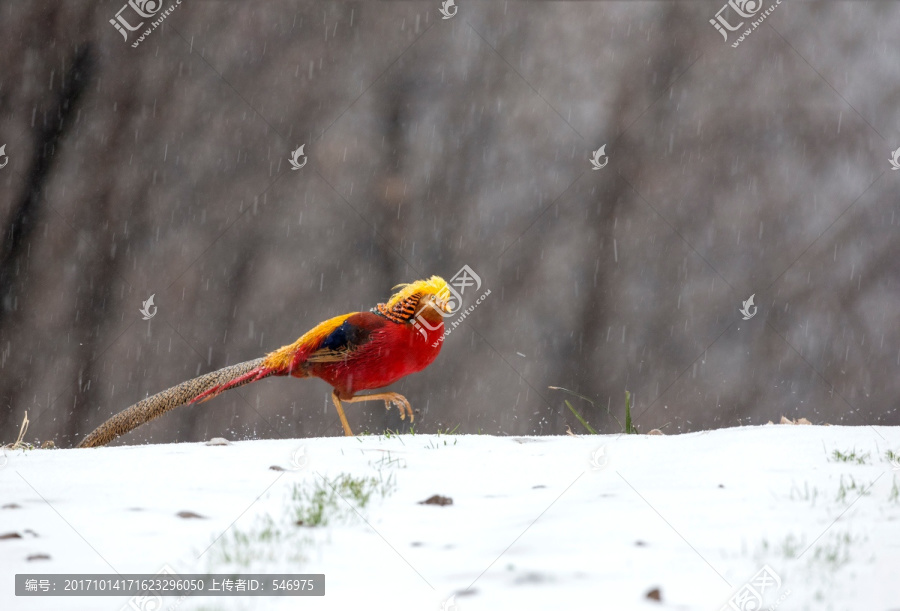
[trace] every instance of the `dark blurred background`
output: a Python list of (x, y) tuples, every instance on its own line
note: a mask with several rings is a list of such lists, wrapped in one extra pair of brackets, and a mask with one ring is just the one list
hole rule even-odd
[[(637, 426), (672, 433), (801, 417), (836, 424), (900, 424), (900, 172), (891, 172), (890, 152), (900, 147), (900, 2), (782, 2), (736, 49), (709, 23), (725, 2), (461, 2), (453, 19), (441, 19), (441, 2), (233, 2), (185, 0), (135, 48), (141, 27), (126, 40), (110, 23), (124, 2), (8, 1), (0, 4), (0, 140), (8, 159), (0, 183), (0, 441), (13, 441), (26, 409), (32, 424), (27, 436), (69, 447), (109, 416), (150, 394), (211, 370), (257, 357), (292, 341), (322, 319), (384, 302), (394, 285), (438, 273), (448, 279), (468, 264), (492, 293), (447, 340), (436, 364), (394, 386), (420, 410), (415, 431), (511, 434), (585, 432), (562, 402), (567, 398), (602, 432), (619, 432), (626, 389), (634, 393)], [(116, 443), (340, 435), (341, 430), (324, 381), (275, 378), (227, 393), (207, 404), (178, 409)], [(402, 429), (397, 412), (373, 401), (347, 408), (354, 431)], [(309, 163), (293, 172), (287, 158), (302, 143)], [(608, 166), (594, 172), (588, 158), (605, 143)], [(758, 314), (746, 322), (738, 310), (753, 293)], [(147, 322), (138, 311), (152, 293), (158, 312)], [(561, 386), (594, 399), (595, 405), (553, 389)], [(729, 9), (722, 14), (733, 25), (743, 20)]]

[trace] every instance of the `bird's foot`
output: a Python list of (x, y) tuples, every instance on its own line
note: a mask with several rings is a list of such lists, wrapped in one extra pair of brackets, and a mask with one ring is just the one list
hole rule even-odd
[(407, 413), (410, 417), (410, 422), (413, 422), (414, 418), (414, 413), (408, 400), (404, 396), (397, 393), (387, 393), (384, 399), (386, 408), (388, 411), (394, 404), (400, 412), (401, 420), (405, 420)]

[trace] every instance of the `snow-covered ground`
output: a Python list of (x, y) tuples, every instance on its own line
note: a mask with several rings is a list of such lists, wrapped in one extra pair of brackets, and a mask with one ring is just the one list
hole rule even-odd
[[(748, 584), (769, 576), (764, 608), (886, 611), (900, 607), (900, 472), (885, 456), (885, 450), (900, 451), (900, 427), (837, 427), (771, 425), (667, 436), (498, 437), (483, 435), (419, 435), (236, 442), (222, 447), (195, 443), (74, 450), (7, 451), (0, 478), (0, 535), (19, 534), (0, 539), (0, 609), (117, 609), (128, 608), (128, 598), (15, 598), (14, 573), (155, 573), (166, 565), (179, 572), (325, 573), (327, 595), (320, 598), (165, 598), (165, 609), (389, 609), (393, 610), (602, 609), (754, 609), (752, 597), (728, 604)], [(344, 501), (326, 508), (328, 526), (296, 526), (295, 510), (310, 499), (293, 499), (345, 473), (380, 483), (359, 517)], [(452, 505), (419, 504), (435, 494), (451, 498)], [(848, 461), (835, 459), (834, 450), (861, 458)], [(646, 597), (659, 588), (660, 602)], [(188, 511), (202, 517), (178, 517)]]

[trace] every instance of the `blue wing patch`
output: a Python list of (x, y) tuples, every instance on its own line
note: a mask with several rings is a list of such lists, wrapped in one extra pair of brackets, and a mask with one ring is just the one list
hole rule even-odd
[(352, 324), (348, 320), (343, 323), (326, 337), (320, 346), (318, 350), (328, 350), (338, 352), (348, 351), (364, 343), (372, 332)]

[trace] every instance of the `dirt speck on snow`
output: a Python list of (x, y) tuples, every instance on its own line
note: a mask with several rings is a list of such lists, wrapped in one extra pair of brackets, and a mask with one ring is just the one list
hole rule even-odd
[(204, 519), (206, 517), (191, 511), (181, 511), (176, 514), (179, 518), (190, 519), (194, 518), (198, 519)]

